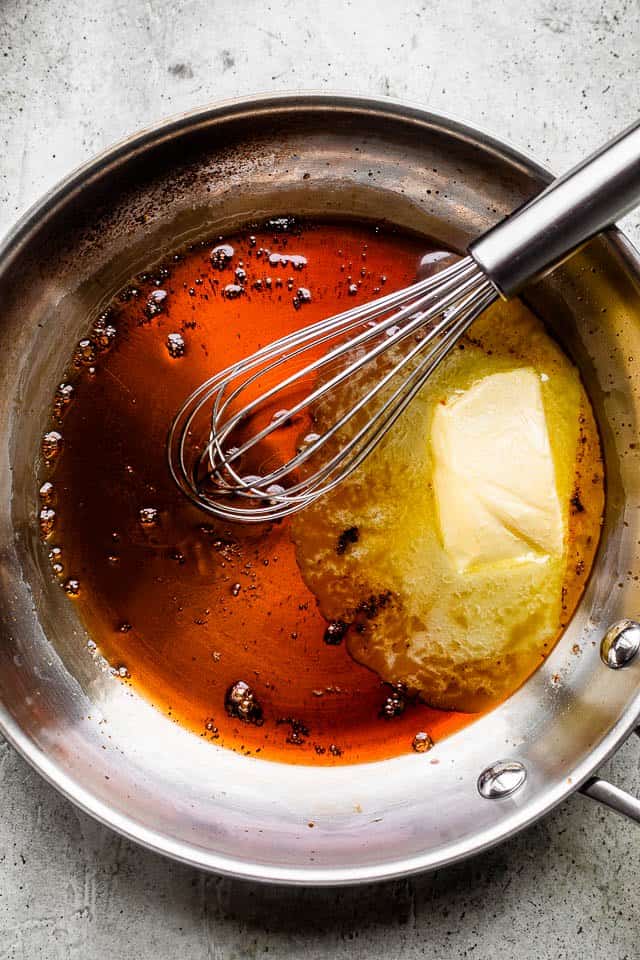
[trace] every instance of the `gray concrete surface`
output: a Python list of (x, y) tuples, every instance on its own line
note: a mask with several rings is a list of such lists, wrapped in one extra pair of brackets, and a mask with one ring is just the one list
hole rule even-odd
[[(306, 6), (297, 0), (0, 0), (0, 234), (49, 186), (90, 155), (142, 125), (212, 100), (261, 91), (309, 88), (353, 91), (405, 98), (471, 121), (529, 150), (556, 170), (562, 169), (637, 116), (640, 49), (639, 0), (503, 0), (497, 3), (468, 0), (328, 0)], [(86, 818), (38, 778), (7, 744), (0, 741), (0, 960), (7, 958), (211, 958), (315, 958), (525, 960), (580, 957), (634, 960), (640, 956), (638, 889), (640, 836), (629, 824), (577, 796), (530, 830), (483, 857), (436, 874), (378, 886), (332, 891), (267, 888), (205, 875), (142, 851)], [(624, 788), (640, 792), (639, 745), (632, 741), (611, 761), (607, 773)], [(638, 216), (626, 221), (632, 236), (640, 237)]]

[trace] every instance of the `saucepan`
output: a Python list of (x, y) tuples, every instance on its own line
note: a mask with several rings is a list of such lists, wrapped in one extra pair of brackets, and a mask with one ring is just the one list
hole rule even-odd
[(523, 154), (461, 123), (389, 100), (308, 95), (272, 97), (222, 104), (160, 124), (105, 152), (54, 189), (19, 222), (0, 249), (0, 545), (0, 726), (5, 736), (39, 772), (79, 807), (122, 834), (169, 856), (209, 870), (255, 879), (304, 884), (334, 884), (374, 880), (435, 868), (480, 851), (525, 827), (575, 791), (581, 791), (640, 822), (640, 802), (593, 775), (635, 728), (640, 717), (640, 525), (640, 259), (622, 233), (611, 229), (526, 293), (526, 298), (580, 368), (598, 420), (606, 460), (607, 500), (601, 544), (586, 591), (571, 622), (550, 656), (524, 686), (499, 707), (425, 754), (337, 768), (286, 765), (237, 755), (186, 732), (113, 677), (99, 659), (88, 655), (85, 629), (51, 576), (36, 535), (36, 455), (48, 403), (73, 345), (98, 309), (133, 275), (177, 247), (279, 213), (385, 221), (459, 249), (547, 185), (552, 175)]

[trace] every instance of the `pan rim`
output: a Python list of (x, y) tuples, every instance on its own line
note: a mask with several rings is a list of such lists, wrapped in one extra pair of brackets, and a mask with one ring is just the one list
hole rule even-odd
[[(469, 842), (449, 845), (448, 855), (435, 862), (428, 850), (404, 859), (356, 867), (280, 867), (222, 855), (153, 830), (139, 820), (111, 808), (42, 751), (0, 703), (0, 732), (32, 767), (70, 801), (98, 821), (151, 850), (192, 866), (241, 879), (293, 885), (332, 886), (387, 880), (445, 866), (489, 848), (520, 831), (552, 809), (582, 784), (618, 747), (635, 728), (640, 710), (640, 689), (620, 717), (596, 747), (572, 773), (571, 781), (545, 788), (494, 827), (475, 837), (472, 847)], [(405, 120), (442, 128), (446, 133), (476, 143), (549, 182), (553, 175), (527, 154), (469, 124), (397, 99), (319, 92), (297, 94), (267, 94), (228, 100), (167, 118), (105, 149), (52, 187), (21, 216), (0, 241), (0, 270), (6, 270), (34, 230), (76, 191), (93, 178), (104, 176), (113, 162), (122, 161), (163, 138), (216, 121), (239, 116), (244, 112), (277, 109), (290, 112), (332, 108), (383, 113)], [(636, 273), (640, 273), (640, 255), (628, 238), (616, 227), (606, 232), (617, 252)]]

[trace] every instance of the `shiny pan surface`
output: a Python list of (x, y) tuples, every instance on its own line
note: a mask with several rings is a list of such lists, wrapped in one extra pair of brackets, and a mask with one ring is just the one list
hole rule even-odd
[[(295, 883), (333, 884), (385, 878), (437, 867), (479, 851), (526, 826), (583, 784), (635, 727), (640, 713), (640, 657), (615, 670), (601, 659), (600, 642), (611, 624), (640, 614), (640, 449), (636, 449), (640, 392), (640, 263), (629, 243), (615, 230), (598, 239), (526, 294), (581, 369), (599, 422), (606, 458), (608, 494), (603, 538), (590, 581), (575, 617), (550, 657), (520, 691), (484, 718), (422, 755), (409, 755), (378, 763), (330, 769), (285, 765), (235, 755), (183, 730), (117, 681), (87, 649), (85, 630), (51, 574), (37, 539), (35, 469), (45, 410), (71, 350), (89, 319), (134, 274), (175, 247), (276, 213), (382, 219), (460, 248), (546, 185), (551, 175), (526, 157), (467, 126), (399, 103), (348, 97), (311, 95), (272, 97), (220, 105), (164, 123), (107, 151), (53, 190), (19, 222), (0, 250), (0, 381), (0, 725), (3, 733), (37, 770), (80, 807), (119, 832), (165, 854), (203, 868), (249, 878)], [(498, 761), (510, 761), (502, 776), (514, 789), (497, 799), (485, 771)], [(638, 802), (627, 798), (633, 816)]]

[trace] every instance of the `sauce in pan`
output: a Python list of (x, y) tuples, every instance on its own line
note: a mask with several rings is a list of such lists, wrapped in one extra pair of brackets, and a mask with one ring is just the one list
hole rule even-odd
[[(225, 524), (196, 509), (176, 488), (168, 470), (165, 446), (168, 428), (187, 394), (215, 372), (286, 332), (412, 282), (426, 247), (424, 240), (364, 225), (344, 223), (301, 224), (282, 217), (241, 235), (219, 238), (178, 255), (136, 279), (118, 296), (76, 348), (64, 382), (55, 393), (49, 430), (44, 437), (40, 525), (53, 574), (75, 604), (92, 640), (118, 677), (176, 721), (218, 744), (245, 754), (294, 763), (335, 764), (377, 760), (416, 750), (423, 753), (434, 742), (472, 722), (476, 713), (432, 708), (352, 657), (340, 623), (326, 608), (326, 582), (316, 584), (307, 567), (303, 580), (289, 519), (265, 528)], [(566, 565), (564, 622), (577, 603), (597, 542), (592, 530), (590, 546)], [(598, 529), (603, 479), (596, 440), (589, 469), (598, 479), (599, 499), (578, 501)], [(353, 536), (346, 528), (336, 540), (336, 557), (348, 557)]]

